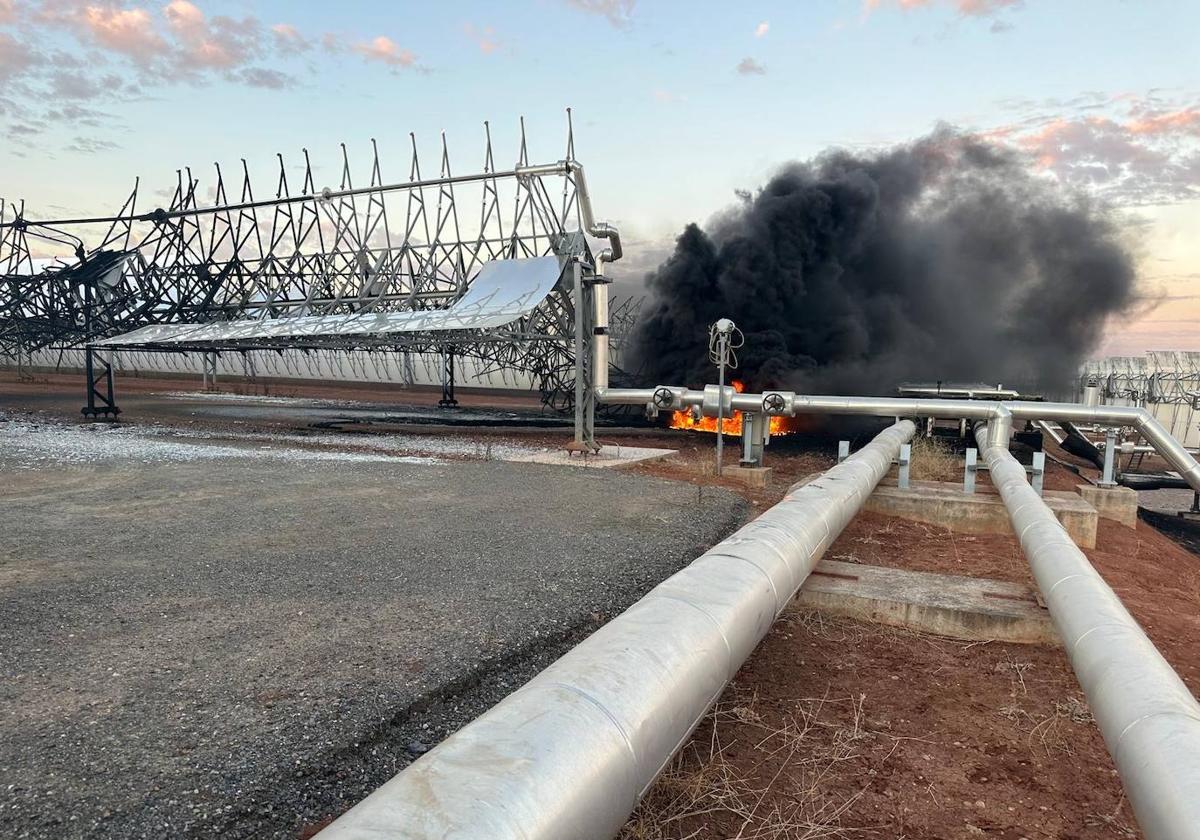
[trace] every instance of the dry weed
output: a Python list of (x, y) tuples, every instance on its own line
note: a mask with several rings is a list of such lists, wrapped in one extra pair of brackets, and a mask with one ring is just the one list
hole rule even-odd
[[(727, 700), (717, 704), (703, 725), (711, 732), (706, 750), (698, 738), (680, 753), (649, 792), (622, 831), (619, 840), (684, 840), (712, 836), (715, 829), (733, 840), (812, 840), (846, 838), (858, 833), (840, 826), (840, 820), (863, 792), (832, 798), (823, 785), (842, 763), (860, 758), (859, 747), (876, 737), (866, 728), (865, 695), (835, 700), (826, 697), (797, 699), (791, 703), (792, 711), (772, 720), (756, 707), (758, 696), (739, 696), (735, 686)], [(735, 726), (760, 733), (756, 743), (739, 745), (743, 761), (736, 766), (727, 759), (721, 736)], [(744, 762), (747, 745), (754, 759), (750, 766)]]
[(949, 482), (962, 480), (964, 468), (962, 459), (951, 447), (948, 443), (939, 438), (929, 437), (918, 437), (913, 439), (911, 446), (911, 456), (910, 477), (915, 480), (938, 481)]

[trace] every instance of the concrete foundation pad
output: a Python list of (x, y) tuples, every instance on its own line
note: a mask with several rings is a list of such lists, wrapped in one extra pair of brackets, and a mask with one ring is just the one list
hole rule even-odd
[(1136, 527), (1137, 519), (1138, 497), (1137, 491), (1126, 487), (1103, 488), (1090, 484), (1079, 484), (1077, 488), (1079, 496), (1095, 508), (1098, 515), (1118, 522), (1131, 528)]
[(593, 455), (573, 454), (563, 450), (550, 450), (504, 457), (504, 461), (577, 466), (591, 468), (617, 468), (640, 462), (662, 460), (677, 454), (677, 450), (658, 448), (602, 445), (599, 453)]
[(798, 594), (797, 603), (823, 612), (965, 640), (992, 640), (1018, 643), (1061, 644), (1047, 610), (1039, 602), (1035, 591), (1024, 585), (998, 581), (863, 565), (826, 560), (819, 563)]
[(722, 475), (739, 481), (751, 487), (760, 488), (766, 487), (772, 473), (772, 468), (766, 467), (738, 466), (725, 466), (722, 470)]
[[(1013, 533), (1008, 513), (998, 493), (978, 489), (969, 495), (958, 483), (914, 481), (908, 489), (880, 484), (865, 503), (865, 510), (928, 523), (964, 533)], [(1078, 494), (1064, 491), (1044, 491), (1043, 499), (1077, 544), (1083, 548), (1094, 548), (1096, 544), (1097, 510)]]

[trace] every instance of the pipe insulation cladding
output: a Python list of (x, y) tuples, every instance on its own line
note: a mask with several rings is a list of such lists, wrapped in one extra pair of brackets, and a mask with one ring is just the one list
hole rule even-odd
[(1200, 840), (1200, 705), (1031, 486), (1022, 465), (1009, 453), (1006, 444), (992, 443), (982, 425), (975, 432), (980, 451), (989, 468), (991, 480), (1001, 496), (1076, 675), (1114, 761), (1142, 831), (1148, 840)]
[(806, 485), (792, 488), (784, 499), (661, 584), (506, 699), (423, 756), (322, 831), (322, 840), (374, 840), (403, 837), (407, 840), (610, 840), (773, 624), (830, 545), (859, 510), (916, 429), (907, 419), (887, 428), (859, 452)]
[[(886, 417), (916, 417), (979, 421), (988, 422), (995, 440), (1007, 444), (1013, 421), (1052, 421), (1135, 428), (1193, 489), (1200, 493), (1200, 463), (1145, 409), (1137, 407), (1020, 401), (1002, 401), (805, 395), (787, 391), (775, 391), (764, 394), (736, 393), (728, 386), (723, 395), (710, 392), (718, 386), (707, 386), (704, 391), (672, 386), (660, 386), (649, 389), (597, 389), (599, 403), (654, 406), (657, 393), (670, 394), (673, 408), (698, 406), (710, 417), (709, 405), (718, 398), (726, 400), (732, 409), (788, 416), (804, 414)], [(767, 397), (778, 397), (780, 410), (771, 410)]]

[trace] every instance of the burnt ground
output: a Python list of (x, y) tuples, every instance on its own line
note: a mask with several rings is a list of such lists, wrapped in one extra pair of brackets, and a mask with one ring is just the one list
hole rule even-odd
[[(956, 641), (829, 617), (793, 608), (777, 624), (625, 829), (624, 838), (981, 838), (1140, 838), (1112, 765), (1060, 648)], [(1143, 521), (1134, 531), (1101, 519), (1098, 549), (1087, 553), (1190, 687), (1200, 688), (1200, 588), (1198, 560)], [(849, 526), (827, 555), (845, 561), (1029, 582), (1029, 571), (1015, 539), (1003, 536), (971, 536), (864, 512)], [(767, 456), (775, 472), (768, 487), (754, 491), (712, 476), (712, 437), (614, 429), (601, 432), (605, 440), (682, 449), (677, 459), (636, 467), (634, 473), (692, 484), (690, 499), (701, 504), (715, 484), (734, 490), (759, 509), (775, 502), (791, 483), (832, 463), (832, 445), (793, 437), (774, 440)], [(172, 404), (155, 410), (150, 393), (144, 408), (155, 422), (189, 428), (229, 429), (231, 421)], [(510, 429), (501, 434), (554, 445), (568, 433), (544, 429)], [(1050, 489), (1070, 489), (1082, 479), (1061, 465), (1051, 465), (1045, 481)], [(72, 387), (44, 383), (65, 410), (77, 401)], [(309, 421), (283, 411), (269, 422), (302, 432)], [(353, 398), (351, 391), (312, 388), (299, 396)], [(458, 715), (464, 722), (484, 707), (479, 705)], [(360, 428), (376, 430), (374, 418)]]
[(637, 475), (508, 463), (476, 457), (414, 458), (327, 443), (306, 447), (276, 432), (249, 438), (219, 427), (64, 422), (49, 412), (17, 413), (10, 393), (0, 401), (0, 707), (0, 836), (8, 838), (299, 837), (363, 797), (438, 740), (482, 712), (743, 520), (747, 504), (735, 495)]

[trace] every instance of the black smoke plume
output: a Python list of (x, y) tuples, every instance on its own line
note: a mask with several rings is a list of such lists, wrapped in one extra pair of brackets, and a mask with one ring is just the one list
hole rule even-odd
[(678, 239), (673, 255), (647, 278), (653, 299), (633, 338), (633, 363), (645, 383), (698, 386), (716, 379), (707, 355), (707, 326), (722, 316), (732, 318), (745, 335), (738, 374), (753, 389), (779, 387), (814, 393), (888, 393), (903, 381), (984, 382), (1054, 392), (1069, 387), (1082, 360), (1097, 344), (1107, 318), (1134, 301), (1135, 270), (1112, 214), (1094, 202), (1069, 194), (1031, 170), (1023, 158), (945, 129), (911, 144), (872, 154), (832, 151), (810, 162), (785, 165), (760, 192), (718, 216), (706, 231), (691, 223)]

